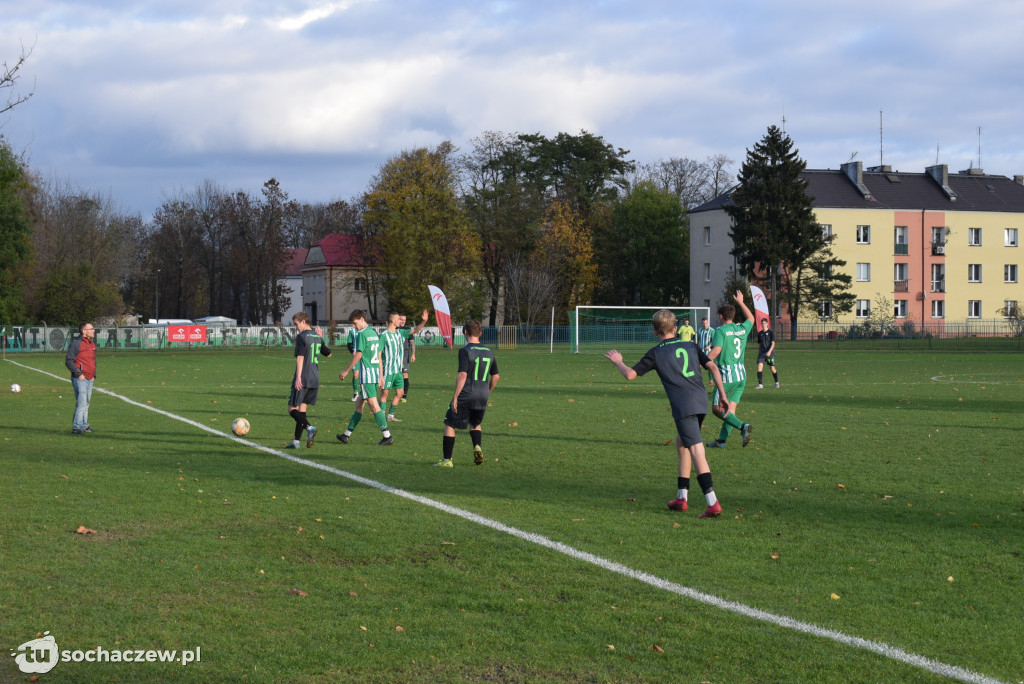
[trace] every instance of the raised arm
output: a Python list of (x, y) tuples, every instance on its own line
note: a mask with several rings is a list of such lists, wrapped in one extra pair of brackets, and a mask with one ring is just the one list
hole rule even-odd
[(615, 350), (610, 350), (604, 354), (618, 369), (625, 379), (632, 380), (638, 377), (637, 373), (631, 368), (624, 364), (621, 353)]
[(746, 319), (753, 323), (755, 321), (755, 317), (748, 307), (746, 305), (744, 301), (744, 296), (742, 292), (738, 290), (735, 295), (735, 299)]

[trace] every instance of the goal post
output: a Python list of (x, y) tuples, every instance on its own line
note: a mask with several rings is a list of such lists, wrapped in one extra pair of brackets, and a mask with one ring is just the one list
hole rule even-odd
[(570, 350), (575, 353), (588, 352), (604, 352), (611, 348), (623, 349), (648, 349), (656, 343), (653, 331), (653, 316), (658, 310), (666, 309), (676, 314), (677, 323), (681, 328), (684, 318), (689, 318), (690, 324), (696, 331), (700, 327), (701, 319), (710, 317), (710, 307), (661, 306), (647, 307), (612, 306), (577, 306), (572, 313)]

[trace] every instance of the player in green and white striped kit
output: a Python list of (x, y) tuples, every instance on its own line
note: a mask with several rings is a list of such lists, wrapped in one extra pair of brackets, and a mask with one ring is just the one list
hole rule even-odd
[[(712, 348), (714, 329), (710, 328), (709, 319), (705, 317), (701, 319), (701, 326), (697, 331), (697, 347), (706, 354), (709, 354)], [(713, 378), (709, 370), (709, 384), (713, 384)]]
[[(395, 415), (404, 392), (403, 364), (405, 344), (405, 338), (398, 329), (401, 316), (396, 312), (388, 312), (388, 329), (379, 335), (383, 346), (383, 362), (384, 382), (382, 386), (381, 403), (386, 411), (386, 421), (391, 422), (402, 422)], [(389, 406), (388, 399), (389, 391), (395, 389), (394, 396)]]
[[(353, 326), (348, 333), (346, 346), (351, 354), (355, 354), (356, 345), (358, 334), (358, 330)], [(358, 398), (359, 384), (359, 378), (358, 371), (353, 372), (352, 384), (353, 392), (352, 401), (356, 401)]]
[(378, 402), (378, 391), (384, 380), (380, 338), (376, 332), (369, 327), (365, 318), (365, 312), (357, 309), (351, 313), (349, 319), (358, 331), (355, 352), (349, 364), (339, 376), (343, 381), (349, 372), (358, 367), (360, 381), (359, 392), (354, 412), (345, 431), (336, 437), (343, 443), (348, 443), (351, 434), (362, 418), (364, 404), (369, 403), (372, 412), (377, 425), (381, 429), (382, 437), (377, 446), (391, 446), (394, 442), (388, 427), (385, 415)]
[(736, 308), (728, 304), (722, 305), (718, 310), (722, 324), (714, 332), (711, 352), (708, 356), (715, 361), (720, 370), (730, 409), (724, 412), (720, 406), (717, 388), (712, 403), (714, 413), (723, 423), (718, 439), (707, 444), (707, 448), (724, 448), (727, 438), (735, 427), (741, 430), (743, 448), (749, 444), (752, 426), (739, 420), (735, 413), (745, 388), (746, 378), (744, 357), (747, 340), (753, 327), (754, 316), (745, 304), (742, 292), (736, 291), (735, 298), (746, 319), (742, 324), (733, 323)]

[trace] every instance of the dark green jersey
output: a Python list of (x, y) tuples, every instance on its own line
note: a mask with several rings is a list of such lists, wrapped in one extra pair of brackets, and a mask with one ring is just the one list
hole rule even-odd
[(459, 350), (458, 372), (467, 374), (466, 382), (458, 397), (458, 405), (460, 410), (464, 407), (468, 409), (486, 409), (489, 396), (491, 376), (498, 375), (498, 369), (492, 350), (487, 347), (477, 343), (470, 343)]
[(673, 418), (679, 419), (692, 415), (706, 415), (708, 408), (708, 397), (700, 369), (711, 360), (692, 342), (687, 342), (677, 339), (663, 340), (662, 342), (650, 350), (632, 369), (640, 376), (652, 370), (656, 371), (662, 382), (670, 403)]
[[(302, 372), (302, 387), (306, 389), (319, 388), (319, 359), (321, 355), (329, 356), (331, 352), (320, 335), (313, 330), (307, 330), (300, 333), (296, 339), (294, 357), (304, 357)], [(293, 374), (292, 386), (296, 379)]]

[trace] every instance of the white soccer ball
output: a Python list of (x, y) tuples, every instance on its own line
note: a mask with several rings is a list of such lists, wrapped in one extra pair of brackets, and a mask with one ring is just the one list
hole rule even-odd
[(243, 436), (249, 433), (251, 427), (247, 419), (239, 417), (235, 419), (232, 424), (232, 429), (235, 434), (239, 436)]
[(14, 393), (18, 393), (21, 391), (21, 387), (19, 384), (15, 383), (10, 386), (10, 391)]

